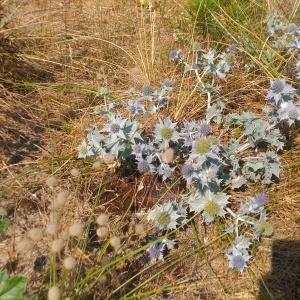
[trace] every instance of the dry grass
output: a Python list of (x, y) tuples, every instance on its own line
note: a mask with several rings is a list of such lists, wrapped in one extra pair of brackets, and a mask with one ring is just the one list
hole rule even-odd
[[(36, 226), (46, 226), (48, 219), (48, 202), (55, 192), (45, 187), (45, 181), (49, 174), (55, 174), (60, 180), (60, 188), (66, 188), (72, 192), (72, 202), (63, 216), (63, 227), (74, 219), (88, 220), (103, 211), (109, 212), (117, 225), (114, 230), (134, 247), (141, 244), (140, 240), (131, 238), (136, 219), (128, 212), (128, 207), (133, 212), (151, 207), (163, 197), (179, 193), (180, 187), (159, 183), (156, 177), (121, 176), (122, 170), (115, 172), (115, 166), (103, 166), (98, 170), (92, 169), (92, 162), (82, 162), (75, 160), (76, 148), (85, 134), (85, 130), (90, 124), (103, 122), (90, 115), (94, 107), (103, 103), (95, 96), (100, 87), (107, 86), (112, 90), (116, 101), (125, 98), (125, 91), (132, 87), (140, 88), (147, 81), (156, 86), (166, 77), (172, 78), (178, 88), (172, 95), (169, 107), (163, 112), (177, 118), (178, 122), (203, 116), (206, 104), (205, 98), (189, 93), (195, 85), (194, 79), (182, 78), (181, 72), (168, 62), (168, 53), (171, 48), (190, 46), (173, 39), (174, 26), (187, 17), (182, 1), (155, 1), (150, 9), (138, 1), (79, 1), (41, 1), (3, 1), (3, 12), (7, 17), (0, 27), (1, 43), (0, 66), (0, 112), (1, 205), (6, 207), (13, 224), (9, 229), (5, 240), (0, 241), (1, 254), (0, 266), (6, 268), (12, 273), (23, 273), (29, 277), (29, 292), (42, 292), (45, 288), (44, 278), (48, 272), (49, 264), (39, 273), (33, 268), (37, 257), (48, 256), (47, 238), (37, 245), (33, 252), (21, 257), (15, 253), (15, 243), (27, 229)], [(300, 150), (299, 136), (282, 157), (283, 174), (279, 183), (271, 187), (271, 213), (275, 234), (259, 246), (252, 265), (243, 276), (227, 270), (223, 249), (228, 240), (224, 238), (211, 245), (210, 250), (197, 250), (205, 235), (211, 240), (221, 234), (221, 226), (207, 230), (197, 222), (189, 229), (178, 233), (179, 246), (165, 261), (144, 270), (143, 256), (139, 259), (121, 264), (110, 273), (109, 284), (98, 283), (93, 287), (91, 299), (118, 299), (142, 283), (143, 288), (135, 294), (134, 298), (162, 299), (164, 290), (172, 291), (171, 299), (256, 299), (271, 267), (271, 244), (278, 240), (299, 240)], [(268, 80), (267, 75), (243, 74), (239, 65), (223, 86), (222, 94), (229, 99), (228, 111), (242, 111), (247, 107), (258, 112), (264, 104), (264, 89)], [(83, 252), (77, 244), (75, 256), (86, 266), (94, 265), (99, 242), (91, 239), (89, 251)], [(76, 166), (81, 170), (81, 178), (71, 178), (69, 171)], [(117, 289), (139, 271), (143, 272), (125, 287)], [(184, 27), (192, 40), (193, 23)], [(270, 12), (277, 6), (272, 0), (268, 2)], [(245, 197), (260, 188), (255, 186), (245, 193)], [(299, 5), (298, 0), (290, 4), (294, 11)], [(146, 126), (151, 127), (158, 117), (153, 117)], [(199, 39), (206, 48), (211, 42)], [(181, 257), (191, 250), (191, 254), (181, 261)], [(140, 181), (146, 187), (139, 192)]]

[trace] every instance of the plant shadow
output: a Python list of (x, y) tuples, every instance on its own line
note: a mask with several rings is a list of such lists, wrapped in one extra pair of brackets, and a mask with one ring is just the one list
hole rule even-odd
[(271, 299), (282, 300), (300, 300), (300, 240), (275, 240), (272, 245), (272, 266), (271, 273), (263, 277), (263, 280), (260, 281), (260, 289), (259, 293), (258, 300), (267, 300)]

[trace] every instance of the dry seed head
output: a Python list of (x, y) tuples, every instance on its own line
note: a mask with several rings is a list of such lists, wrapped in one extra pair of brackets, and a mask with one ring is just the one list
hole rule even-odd
[(43, 230), (40, 228), (33, 228), (29, 230), (27, 234), (28, 234), (28, 236), (31, 240), (36, 242), (40, 241), (43, 237)]
[(109, 216), (106, 214), (105, 213), (101, 213), (97, 218), (96, 221), (99, 226), (107, 226), (109, 221)]
[(112, 247), (113, 247), (115, 251), (118, 251), (119, 250), (121, 246), (121, 242), (120, 238), (115, 236), (116, 237), (111, 237), (110, 239), (110, 243)]
[(103, 162), (106, 164), (112, 164), (115, 160), (115, 156), (112, 154), (104, 154), (102, 158), (103, 158)]
[(145, 234), (145, 228), (143, 224), (139, 223), (140, 224), (136, 224), (135, 227), (135, 233), (140, 236), (144, 236)]
[(67, 199), (69, 195), (68, 191), (62, 191), (60, 192), (59, 192), (53, 202), (53, 205), (54, 209), (63, 208), (61, 207), (65, 206)]
[(72, 256), (68, 256), (70, 257), (65, 258), (63, 262), (63, 264), (65, 268), (65, 269), (70, 270), (74, 269), (74, 268), (76, 265), (76, 261)]
[(53, 240), (51, 246), (51, 252), (53, 253), (57, 253), (57, 254), (61, 252), (63, 250), (64, 246), (64, 240), (62, 239), (55, 239), (57, 240)]
[(64, 240), (67, 240), (69, 236), (69, 234), (67, 230), (63, 230), (60, 235), (60, 238)]
[(98, 161), (98, 160), (94, 162), (92, 166), (93, 169), (96, 170), (100, 170), (101, 169), (101, 165), (102, 165), (100, 161)]
[(53, 235), (55, 235), (56, 234), (58, 229), (58, 225), (55, 223), (49, 223), (47, 226), (46, 230), (48, 234)]
[(101, 275), (99, 279), (98, 280), (99, 284), (100, 284), (104, 285), (107, 281), (107, 276), (105, 275)]
[(98, 237), (102, 239), (103, 239), (107, 238), (109, 234), (109, 230), (108, 227), (102, 226), (98, 228), (96, 232)]
[(165, 163), (169, 164), (173, 162), (174, 158), (174, 150), (173, 148), (169, 148), (164, 151), (166, 152), (163, 152), (162, 157), (162, 161)]
[(72, 168), (70, 172), (70, 174), (74, 177), (79, 177), (80, 175), (80, 170), (77, 168)]
[(47, 177), (46, 181), (46, 185), (51, 188), (52, 188), (57, 185), (58, 181), (56, 177), (52, 175), (48, 176), (50, 177)]
[(34, 244), (32, 240), (25, 238), (23, 239), (18, 242), (17, 241), (16, 247), (16, 251), (19, 253), (23, 254), (29, 252), (34, 246)]
[(75, 222), (77, 223), (73, 223), (69, 228), (69, 235), (75, 237), (80, 237), (82, 235), (83, 231), (83, 224), (80, 222)]
[(60, 291), (58, 287), (56, 286), (51, 287), (48, 291), (48, 300), (60, 300)]

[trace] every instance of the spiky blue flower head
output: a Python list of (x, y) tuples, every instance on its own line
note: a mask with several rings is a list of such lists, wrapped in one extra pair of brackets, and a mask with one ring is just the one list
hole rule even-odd
[(291, 95), (293, 94), (295, 90), (294, 89), (291, 85), (287, 84), (285, 80), (281, 79), (270, 80), (271, 88), (267, 96), (267, 98), (270, 102), (276, 106), (287, 100), (285, 99), (291, 99)]
[(162, 180), (164, 181), (169, 178), (171, 178), (174, 172), (176, 167), (171, 167), (167, 164), (166, 163), (162, 163), (157, 169), (158, 174), (161, 176), (162, 176)]
[(214, 136), (211, 136), (207, 137), (203, 137), (197, 138), (193, 141), (192, 146), (192, 152), (189, 157), (189, 160), (196, 160), (201, 164), (203, 163), (208, 159), (220, 160), (219, 159), (218, 155), (219, 149), (217, 145), (217, 140)]
[(141, 104), (141, 101), (137, 100), (135, 101), (130, 101), (129, 100), (127, 109), (132, 116), (134, 116), (136, 115), (145, 113), (146, 111), (145, 107)]
[(296, 122), (294, 121), (300, 121), (300, 105), (296, 105), (291, 101), (287, 102), (285, 102), (280, 105), (280, 107), (278, 111), (278, 117), (280, 121), (287, 121), (287, 122), (289, 125), (290, 126)]
[(152, 96), (154, 92), (153, 88), (148, 84), (146, 84), (142, 87), (141, 92), (141, 94), (146, 97)]
[(257, 193), (253, 199), (252, 198), (253, 202), (253, 206), (255, 210), (256, 209), (263, 207), (266, 204), (268, 199), (268, 195), (264, 193)]
[(173, 88), (173, 84), (171, 80), (169, 79), (164, 79), (162, 83), (162, 88), (165, 88), (167, 90), (172, 90)]
[(148, 253), (150, 261), (151, 262), (159, 260), (163, 260), (166, 251), (174, 249), (175, 243), (175, 241), (165, 238), (160, 242), (155, 243), (153, 244), (146, 250)]
[(203, 164), (205, 165), (202, 165), (198, 172), (197, 177), (195, 182), (195, 186), (199, 186), (202, 191), (204, 188), (208, 188), (209, 186), (214, 184), (215, 185), (219, 186), (221, 180), (217, 178), (217, 174), (219, 167), (220, 166), (214, 165), (209, 165)]
[(250, 240), (245, 237), (246, 236), (241, 235), (236, 237), (234, 243), (234, 247), (239, 250), (246, 249), (248, 249), (249, 248), (251, 244)]
[(228, 50), (229, 52), (236, 53), (237, 52), (237, 48), (235, 44), (232, 44), (228, 46)]
[(158, 205), (149, 212), (147, 216), (147, 220), (153, 222), (158, 230), (164, 230), (175, 229), (182, 222), (181, 218), (185, 219), (186, 217), (186, 210), (180, 205), (175, 202), (173, 202), (169, 201), (161, 205)]
[(179, 138), (179, 135), (177, 131), (176, 130), (176, 123), (172, 123), (172, 122), (169, 116), (163, 120), (160, 120), (158, 124), (156, 124), (154, 135), (156, 141), (163, 142), (163, 147), (168, 146), (168, 145), (170, 141), (177, 142)]
[(183, 63), (182, 62), (184, 61), (184, 57), (183, 52), (181, 49), (176, 49), (178, 50), (171, 50), (169, 54), (169, 57), (170, 61), (175, 62)]
[(147, 158), (145, 159), (141, 157), (137, 157), (137, 168), (139, 172), (143, 174), (146, 173), (152, 173), (156, 172), (156, 168), (155, 167), (152, 163), (152, 158), (151, 156), (147, 156)]
[(152, 244), (146, 251), (147, 251), (149, 256), (150, 262), (153, 262), (159, 260), (163, 260), (164, 256), (165, 245), (162, 243), (154, 243), (156, 244)]
[(148, 144), (140, 143), (142, 142), (137, 142), (132, 145), (132, 154), (134, 154), (135, 155), (137, 159), (140, 159), (144, 156), (142, 155), (150, 154), (152, 149), (151, 150)]
[(104, 150), (103, 148), (103, 144), (105, 141), (105, 136), (101, 134), (97, 128), (93, 127), (88, 129), (87, 139), (88, 143), (97, 153), (102, 154)]
[(188, 199), (188, 203), (190, 207), (191, 211), (199, 212), (202, 213), (203, 218), (204, 222), (209, 223), (213, 222), (216, 217), (224, 217), (226, 213), (224, 209), (228, 203), (229, 196), (227, 194), (219, 192), (218, 193), (214, 193), (208, 189), (203, 192), (193, 192)]
[(249, 261), (251, 257), (246, 249), (238, 249), (234, 247), (233, 247), (229, 253), (227, 254), (228, 262), (228, 267), (231, 268), (236, 269), (240, 272), (242, 273), (247, 266), (247, 262)]
[(197, 130), (198, 132), (196, 134), (197, 137), (206, 137), (212, 133), (212, 129), (208, 122), (205, 120), (201, 120), (201, 122), (200, 120), (198, 124), (197, 122)]
[(197, 177), (198, 171), (197, 173), (198, 167), (198, 166), (192, 163), (185, 163), (181, 168), (181, 172), (182, 176), (186, 181), (189, 184), (193, 182)]
[(94, 152), (92, 147), (88, 144), (87, 144), (85, 140), (77, 147), (78, 153), (78, 158), (88, 158), (86, 157), (94, 156)]
[(109, 123), (105, 124), (107, 125), (100, 131), (103, 132), (108, 133), (111, 140), (112, 141), (116, 141), (120, 139), (120, 138), (125, 139), (126, 139), (126, 137), (123, 130), (127, 120), (122, 118), (120, 115), (116, 115), (112, 114), (110, 115), (109, 116)]
[(207, 61), (205, 62), (209, 65), (213, 65), (215, 60), (216, 51), (214, 50), (215, 49), (211, 50), (201, 56)]

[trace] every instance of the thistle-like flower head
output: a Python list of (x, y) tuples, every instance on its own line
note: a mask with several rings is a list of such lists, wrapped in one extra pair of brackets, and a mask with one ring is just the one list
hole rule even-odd
[(251, 257), (246, 249), (238, 249), (234, 247), (233, 247), (230, 252), (230, 253), (227, 254), (229, 268), (233, 268), (238, 270), (238, 271), (242, 273), (247, 266), (247, 263)]
[(94, 152), (92, 148), (89, 144), (87, 144), (85, 140), (77, 147), (78, 153), (78, 158), (85, 158), (91, 156), (95, 155), (94, 154)]
[(278, 116), (281, 121), (287, 121), (289, 125), (290, 126), (296, 122), (294, 121), (300, 121), (300, 105), (296, 105), (292, 103), (294, 102), (288, 101), (290, 102), (285, 102), (281, 104), (279, 109), (278, 112)]
[(183, 218), (185, 221), (186, 215), (186, 211), (181, 205), (176, 203), (177, 202), (168, 202), (161, 205), (158, 205), (148, 213), (147, 220), (153, 222), (158, 230), (163, 230), (174, 229), (179, 225)]
[(275, 79), (277, 80), (271, 80), (270, 82), (271, 86), (271, 90), (269, 92), (267, 96), (267, 98), (270, 102), (275, 104), (276, 106), (280, 104), (281, 102), (285, 101), (285, 97), (286, 98), (290, 99), (290, 96), (293, 92), (294, 94), (294, 89), (291, 85), (287, 84), (285, 80), (279, 79)]
[(176, 123), (172, 123), (171, 119), (169, 117), (162, 120), (161, 119), (157, 125), (156, 124), (155, 131), (155, 140), (161, 142), (163, 142), (163, 147), (167, 146), (170, 141), (177, 142), (179, 138), (179, 135), (177, 131), (176, 130)]
[(215, 194), (208, 189), (204, 192), (196, 192), (189, 197), (188, 202), (191, 210), (197, 212), (201, 212), (204, 220), (207, 223), (211, 223), (217, 216), (224, 217), (226, 213), (224, 209), (228, 203), (229, 196), (227, 194), (219, 192)]

